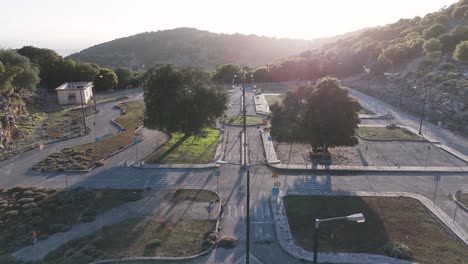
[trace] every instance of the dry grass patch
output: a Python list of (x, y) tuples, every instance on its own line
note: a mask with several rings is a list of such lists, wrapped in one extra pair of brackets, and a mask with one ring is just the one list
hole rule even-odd
[(135, 218), (110, 226), (104, 228), (100, 231), (92, 235), (69, 242), (46, 256), (45, 261), (49, 264), (68, 264), (81, 263), (81, 261), (89, 261), (84, 263), (88, 263), (94, 260), (141, 256), (164, 256), (179, 257), (195, 255), (207, 249), (207, 243), (204, 243), (207, 239), (210, 233), (214, 230), (216, 221), (212, 220), (192, 220), (186, 219), (169, 221), (157, 221), (151, 218)]
[(392, 127), (364, 126), (360, 126), (356, 131), (356, 133), (361, 139), (378, 141), (381, 140), (391, 140), (395, 141), (402, 140), (406, 140), (427, 141), (423, 137), (419, 136), (404, 128), (400, 127)]
[(50, 235), (57, 232), (61, 232), (69, 230), (72, 225), (82, 222), (87, 222), (94, 221), (96, 215), (124, 203), (138, 200), (142, 198), (141, 190), (88, 189), (78, 188), (72, 189), (26, 188), (16, 187), (11, 189), (6, 189), (0, 190), (0, 255), (14, 251), (20, 248), (31, 244), (31, 234), (32, 230), (36, 231), (40, 240), (46, 239)]
[(415, 199), (400, 197), (355, 197), (309, 196), (286, 196), (284, 200), (289, 223), (295, 240), (302, 247), (310, 251), (313, 250), (314, 223), (313, 219), (334, 217), (347, 215), (362, 212), (366, 218), (366, 223), (358, 224), (347, 221), (323, 223), (320, 227), (319, 242), (319, 250), (323, 252), (346, 252), (379, 254), (384, 255), (391, 248), (390, 240), (408, 246), (413, 256), (413, 261), (420, 263), (439, 264), (456, 264), (468, 263), (468, 252), (465, 245), (460, 241), (436, 219), (427, 208)]

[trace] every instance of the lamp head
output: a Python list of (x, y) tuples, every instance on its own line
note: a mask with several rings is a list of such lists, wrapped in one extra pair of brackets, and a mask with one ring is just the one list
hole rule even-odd
[(363, 223), (365, 222), (365, 218), (363, 214), (362, 213), (358, 213), (356, 214), (350, 215), (346, 217), (347, 219), (347, 220), (356, 222), (357, 223)]

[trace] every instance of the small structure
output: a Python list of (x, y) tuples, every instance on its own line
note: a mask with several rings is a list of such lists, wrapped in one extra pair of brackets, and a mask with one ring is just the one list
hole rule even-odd
[(60, 105), (76, 105), (87, 104), (93, 96), (93, 82), (66, 82), (55, 89), (57, 93), (58, 99)]

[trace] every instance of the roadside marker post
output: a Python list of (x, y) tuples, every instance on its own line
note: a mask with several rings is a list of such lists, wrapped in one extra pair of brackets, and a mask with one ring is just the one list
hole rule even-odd
[(134, 145), (135, 143), (136, 155), (136, 161), (137, 161), (139, 160), (138, 155), (138, 149), (137, 145), (138, 147), (138, 142), (141, 141), (137, 138), (134, 138), (133, 141)]
[(39, 145), (39, 149), (41, 152), (44, 148), (44, 147), (43, 143), (40, 143)]
[[(462, 191), (461, 190), (457, 190), (455, 194), (455, 197), (458, 202), (462, 194)], [(452, 222), (454, 223), (456, 218), (457, 210), (459, 206), (458, 203), (455, 203), (455, 205), (456, 205), (454, 214)]]
[(439, 181), (440, 183), (441, 177), (440, 175), (436, 175), (433, 177), (433, 181), (436, 183), (434, 195), (433, 205), (435, 205), (437, 192), (438, 186)]

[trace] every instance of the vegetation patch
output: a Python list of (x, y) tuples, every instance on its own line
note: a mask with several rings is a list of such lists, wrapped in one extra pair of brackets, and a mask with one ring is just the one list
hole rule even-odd
[(138, 200), (142, 198), (142, 190), (136, 190), (86, 189), (80, 188), (71, 189), (27, 188), (15, 187), (11, 189), (6, 189), (0, 190), (0, 255), (13, 252), (20, 248), (31, 244), (31, 232), (35, 230), (40, 240), (46, 239), (50, 235), (55, 233), (68, 231), (74, 224), (93, 221), (97, 215), (112, 208), (124, 203)]
[(213, 192), (205, 190), (197, 189), (180, 189), (175, 192), (171, 198), (171, 200), (184, 201), (205, 202), (217, 202), (219, 201), (219, 197)]
[(170, 257), (180, 257), (191, 256), (205, 251), (204, 241), (213, 230), (216, 224), (216, 220), (176, 220), (158, 221), (151, 218), (133, 218), (117, 224), (105, 227), (100, 231), (92, 235), (69, 242), (47, 255), (43, 262), (50, 264), (64, 264), (87, 263), (94, 261), (105, 259), (112, 259), (128, 257), (161, 256)]
[(216, 151), (220, 131), (217, 129), (209, 128), (205, 128), (200, 135), (195, 135), (187, 137), (180, 133), (174, 133), (168, 142), (145, 158), (145, 162), (150, 163), (175, 164), (204, 164), (212, 162)]
[(406, 140), (427, 141), (423, 137), (419, 136), (404, 128), (400, 127), (392, 127), (390, 126), (386, 127), (382, 127), (360, 126), (356, 131), (356, 133), (361, 139), (366, 140), (391, 140), (395, 141), (402, 140)]
[(361, 107), (358, 113), (361, 115), (374, 115), (376, 114), (372, 111), (368, 109), (361, 106)]
[(283, 100), (285, 97), (285, 95), (264, 95), (265, 98), (269, 106), (273, 105), (275, 103), (279, 103), (277, 104), (281, 105)]
[(468, 194), (462, 194), (459, 201), (464, 205), (467, 207), (468, 207)]
[(110, 137), (102, 139), (98, 142), (89, 143), (71, 148), (64, 149), (60, 152), (51, 154), (44, 160), (33, 166), (33, 169), (42, 171), (59, 170), (85, 170), (94, 165), (102, 165), (100, 164), (95, 164), (115, 152), (133, 143), (133, 139), (137, 138), (141, 140), (141, 136), (133, 132), (143, 124), (144, 101), (134, 101), (136, 102), (125, 103), (120, 105), (126, 114), (120, 116), (115, 119), (115, 122), (119, 124), (124, 128), (122, 132)]
[[(256, 116), (248, 116), (250, 115), (246, 116), (246, 125), (261, 125), (263, 122), (263, 118)], [(234, 125), (243, 125), (243, 116), (241, 115), (238, 116), (228, 117), (226, 121), (227, 124)]]
[(457, 240), (432, 214), (425, 206), (415, 199), (400, 197), (348, 197), (326, 196), (292, 196), (283, 198), (290, 227), (295, 240), (300, 246), (309, 251), (313, 251), (314, 223), (311, 219), (319, 219), (350, 215), (356, 213), (363, 213), (366, 219), (365, 223), (359, 224), (348, 221), (337, 221), (320, 224), (319, 245), (319, 252), (342, 252), (365, 253), (384, 255), (385, 254), (406, 259), (411, 259), (416, 262), (433, 264), (440, 263), (465, 263), (468, 258), (468, 252), (464, 244)]

